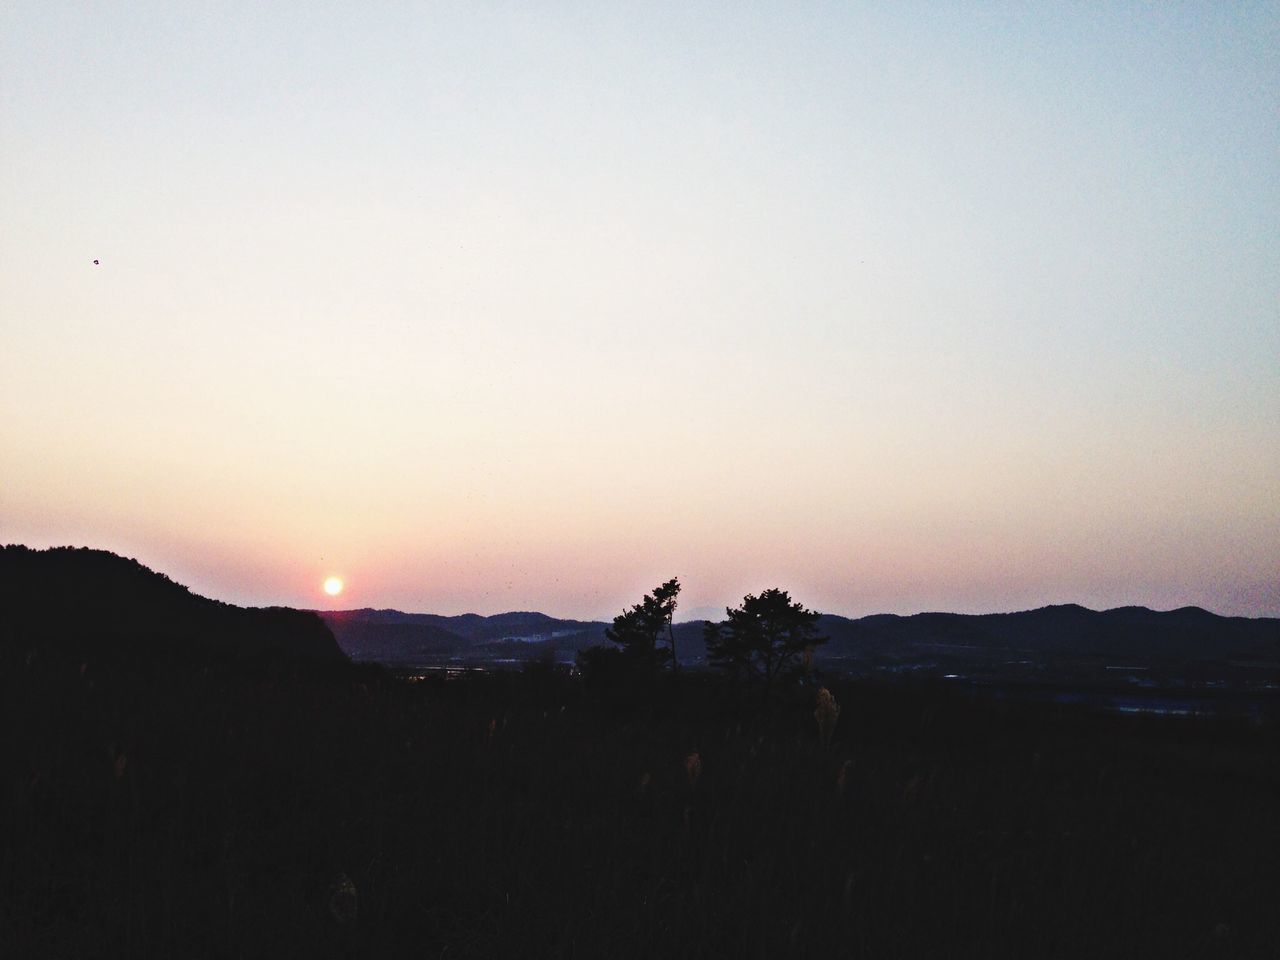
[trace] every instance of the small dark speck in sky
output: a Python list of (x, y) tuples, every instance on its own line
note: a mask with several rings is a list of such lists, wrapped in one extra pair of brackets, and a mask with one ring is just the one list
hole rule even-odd
[(99, 265), (100, 261), (98, 259), (94, 259), (93, 262), (94, 265)]

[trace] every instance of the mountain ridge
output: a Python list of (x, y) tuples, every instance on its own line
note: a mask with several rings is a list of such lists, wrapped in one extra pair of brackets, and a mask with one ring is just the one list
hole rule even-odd
[[(928, 612), (913, 614), (871, 614), (856, 619), (837, 614), (821, 614), (817, 627), (830, 641), (815, 651), (818, 662), (873, 657), (920, 657), (930, 653), (963, 651), (981, 657), (1026, 654), (1041, 656), (1138, 657), (1147, 660), (1190, 659), (1247, 659), (1280, 661), (1280, 618), (1224, 617), (1191, 605), (1162, 612), (1134, 605), (1095, 611), (1074, 602), (1005, 613), (975, 614)], [(422, 652), (449, 656), (482, 655), (496, 644), (503, 644), (503, 654), (532, 656), (569, 653), (605, 640), (606, 621), (563, 620), (526, 611), (492, 615), (466, 614), (451, 618), (430, 614), (405, 614), (398, 611), (376, 611), (379, 619), (436, 628)], [(382, 659), (386, 662), (409, 662), (387, 632), (360, 610), (320, 612), (348, 654), (357, 659)], [(697, 663), (706, 657), (701, 634), (706, 620), (686, 620), (674, 624), (680, 660)], [(446, 624), (466, 622), (467, 634), (450, 630)], [(526, 632), (511, 632), (518, 623)], [(528, 632), (536, 624), (542, 632)]]
[[(570, 657), (585, 647), (606, 643), (607, 622), (557, 618), (537, 611), (514, 611), (486, 616), (472, 613), (449, 616), (370, 607), (331, 611), (239, 607), (203, 596), (134, 560), (107, 551), (67, 547), (37, 550), (17, 544), (0, 547), (0, 644), (74, 638), (76, 643), (130, 645), (163, 653), (188, 648), (221, 655), (349, 659), (404, 665), (463, 659), (491, 661)], [(829, 641), (815, 651), (818, 663), (880, 659), (924, 661), (939, 656), (983, 661), (1028, 657), (1045, 664), (1056, 658), (1126, 658), (1138, 663), (1189, 661), (1280, 663), (1280, 618), (1224, 617), (1191, 604), (1163, 612), (1132, 605), (1097, 611), (1072, 602), (1004, 613), (974, 614), (927, 612), (912, 614), (872, 614), (858, 618), (822, 613), (817, 628)], [(673, 625), (680, 661), (695, 664), (704, 660), (703, 620), (685, 620)]]
[(38, 550), (21, 545), (0, 545), (0, 647), (35, 649), (51, 645), (72, 646), (85, 651), (127, 655), (256, 658), (334, 662), (347, 660), (329, 627), (315, 614), (286, 607), (245, 608), (202, 596), (134, 559), (91, 548), (60, 547)]

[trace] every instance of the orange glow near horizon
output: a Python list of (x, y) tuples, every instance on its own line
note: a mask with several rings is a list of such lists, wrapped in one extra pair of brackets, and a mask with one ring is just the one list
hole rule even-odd
[(344, 582), (340, 577), (334, 576), (330, 576), (324, 581), (323, 588), (326, 594), (332, 597), (338, 596), (344, 590)]

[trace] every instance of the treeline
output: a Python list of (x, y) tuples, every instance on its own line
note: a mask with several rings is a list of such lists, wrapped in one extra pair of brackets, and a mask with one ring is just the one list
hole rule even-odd
[[(771, 587), (757, 595), (747, 594), (739, 606), (726, 609), (726, 620), (705, 623), (704, 636), (708, 663), (735, 684), (757, 689), (767, 701), (781, 687), (812, 672), (814, 650), (829, 639), (818, 632), (819, 614), (792, 600), (787, 591)], [(651, 690), (658, 677), (665, 672), (678, 675), (680, 665), (673, 622), (681, 586), (678, 578), (672, 577), (614, 618), (605, 635), (610, 645), (596, 645), (579, 652), (577, 663), (589, 686)]]

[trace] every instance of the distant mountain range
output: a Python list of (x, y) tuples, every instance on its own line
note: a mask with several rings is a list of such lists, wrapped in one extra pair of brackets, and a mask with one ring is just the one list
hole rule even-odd
[[(914, 659), (948, 656), (977, 661), (1018, 656), (1125, 659), (1143, 662), (1178, 660), (1280, 662), (1280, 619), (1223, 617), (1192, 606), (1162, 613), (1142, 607), (1125, 607), (1098, 612), (1070, 603), (1016, 613), (972, 615), (932, 612), (906, 616), (883, 614), (854, 619), (830, 614), (822, 614), (817, 627), (830, 640), (815, 652), (818, 662), (877, 658)], [(552, 654), (565, 659), (584, 647), (605, 642), (605, 621), (559, 620), (540, 613), (511, 613), (485, 617), (472, 614), (450, 617), (385, 610), (361, 609), (320, 613), (347, 654), (354, 658), (400, 665), (423, 664), (452, 658), (529, 659)], [(697, 620), (675, 624), (677, 651), (682, 662), (697, 663), (705, 658), (702, 630), (707, 621)]]
[(1072, 603), (1013, 613), (973, 615), (945, 613), (923, 613), (910, 616), (874, 615), (854, 620), (826, 614), (819, 626), (831, 639), (821, 652), (826, 658), (898, 654), (904, 652), (1006, 657), (1022, 655), (1151, 660), (1280, 661), (1280, 618), (1223, 617), (1192, 606), (1164, 612), (1133, 606), (1096, 612)]
[(456, 658), (487, 659), (532, 659), (549, 654), (570, 655), (587, 646), (605, 642), (606, 623), (558, 619), (537, 612), (514, 612), (488, 616), (473, 614), (446, 616), (368, 609), (317, 612), (334, 634), (343, 650), (352, 658), (396, 665), (417, 665)]
[[(49, 642), (144, 653), (190, 652), (239, 658), (268, 657), (338, 662), (348, 658), (397, 666), (422, 666), (460, 660), (471, 662), (519, 661), (551, 656), (567, 661), (586, 646), (605, 643), (606, 622), (559, 619), (535, 612), (449, 616), (369, 609), (318, 612), (278, 608), (242, 608), (200, 596), (137, 562), (99, 549), (0, 547), (0, 648), (16, 649)], [(822, 614), (817, 627), (830, 641), (816, 650), (817, 663), (961, 661), (972, 664), (1025, 661), (1043, 664), (1084, 658), (1136, 665), (1177, 662), (1236, 663), (1259, 666), (1280, 676), (1280, 618), (1222, 617), (1192, 606), (1161, 613), (1138, 606), (1097, 612), (1070, 603), (1017, 613), (973, 615), (928, 612), (911, 616), (879, 614), (856, 619)], [(677, 651), (682, 664), (704, 661), (703, 619), (675, 624)]]
[(31, 651), (47, 644), (122, 655), (302, 660), (312, 662), (342, 662), (346, 659), (327, 626), (313, 613), (286, 608), (243, 608), (195, 595), (185, 587), (135, 561), (105, 551), (71, 547), (38, 550), (12, 545), (0, 547), (0, 651)]

